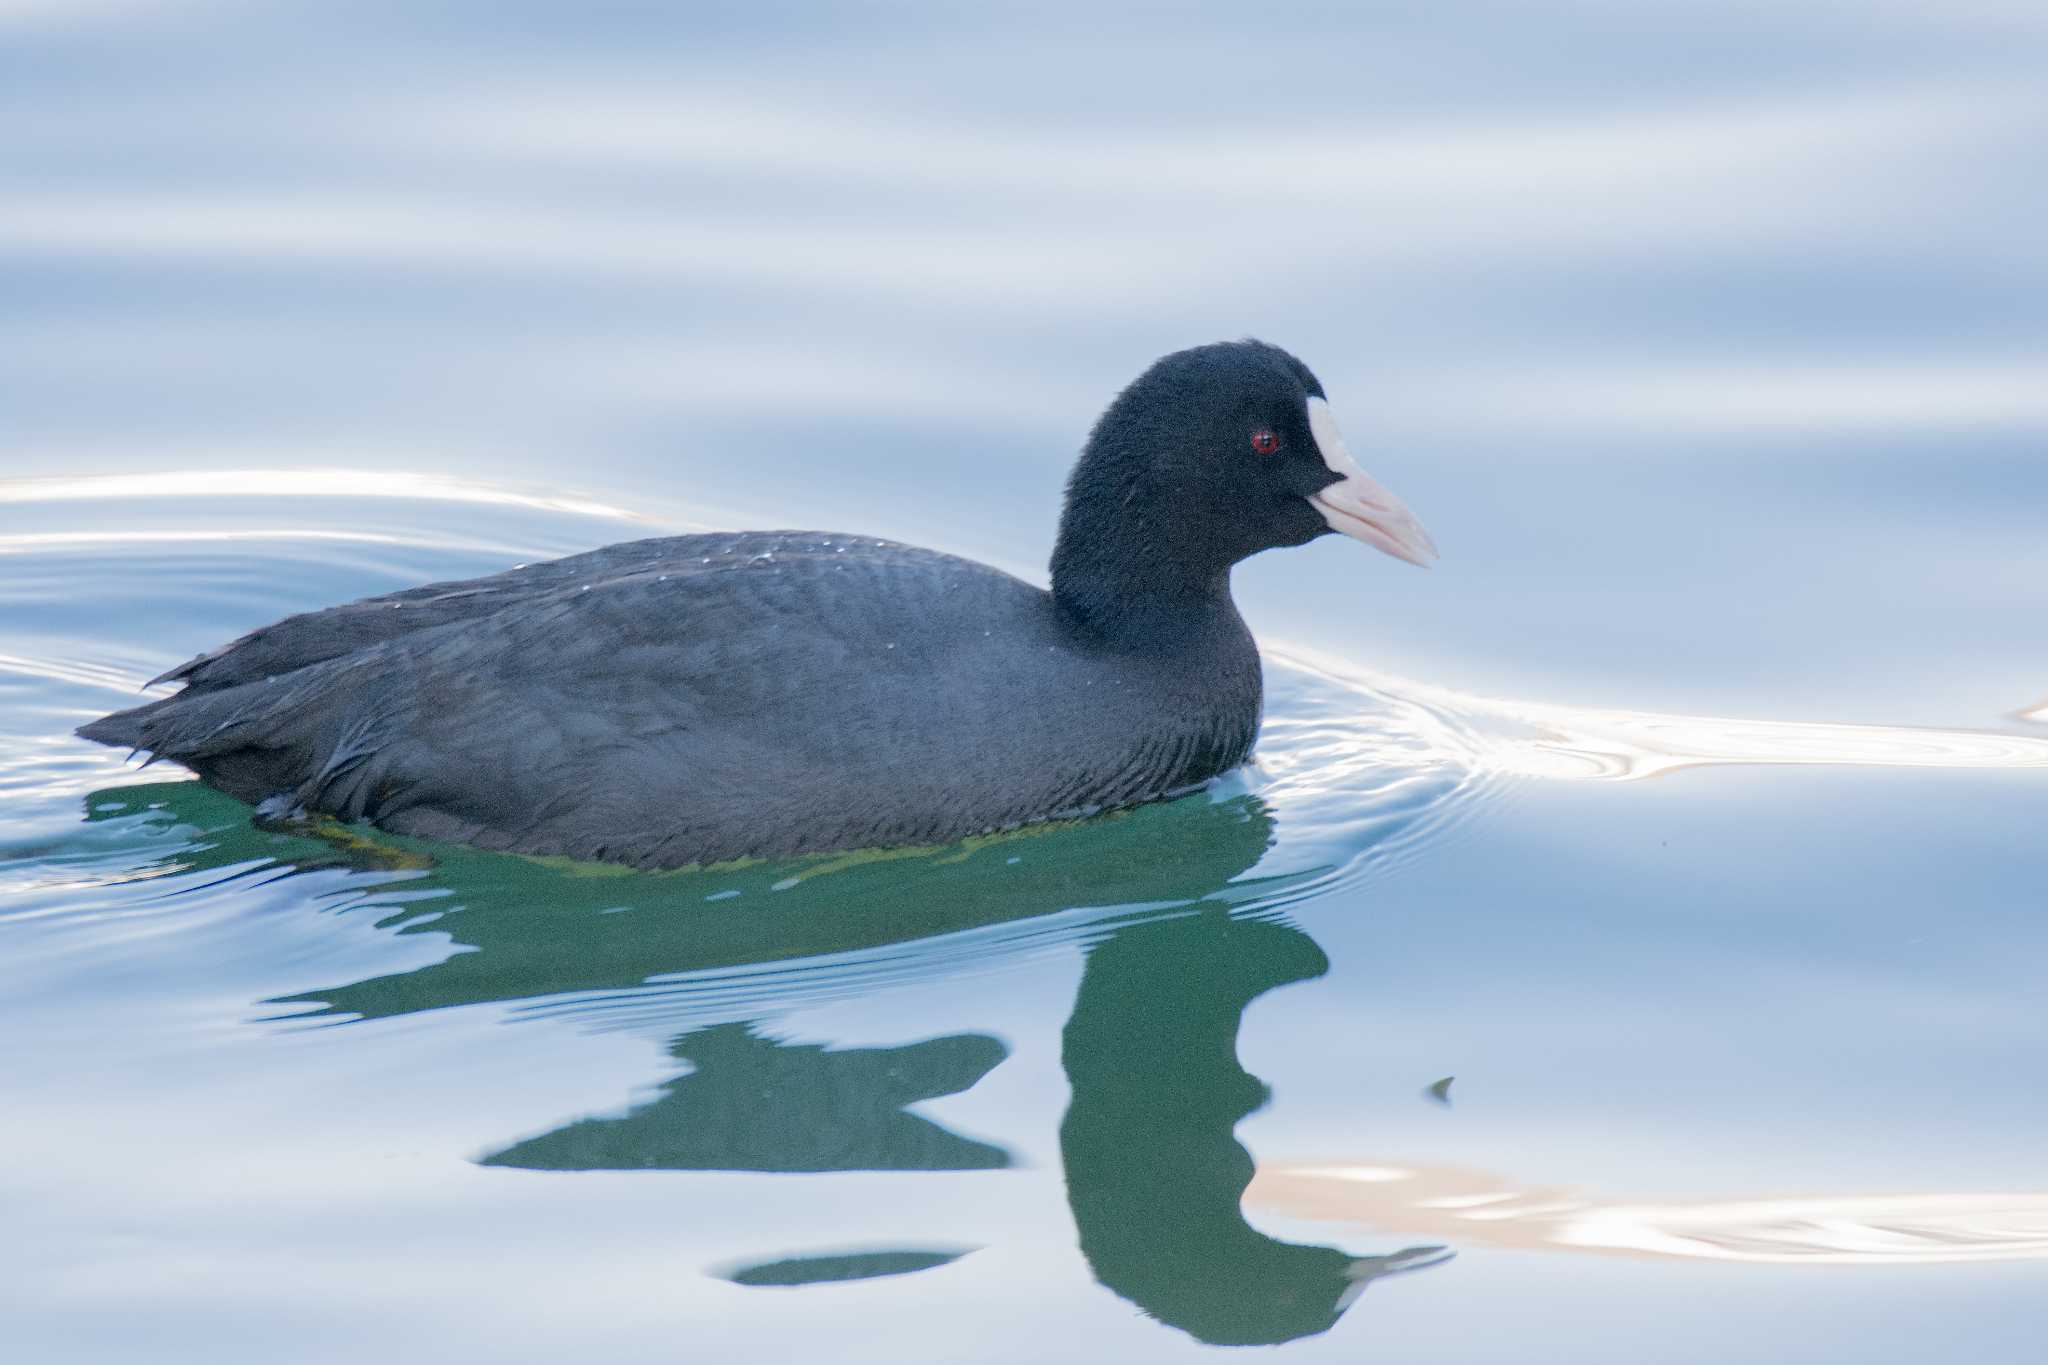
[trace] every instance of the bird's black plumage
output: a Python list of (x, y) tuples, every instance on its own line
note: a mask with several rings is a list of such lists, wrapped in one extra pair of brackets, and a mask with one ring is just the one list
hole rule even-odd
[(394, 832), (527, 852), (666, 866), (859, 847), (931, 843), (1065, 814), (1139, 802), (1204, 781), (1245, 761), (1256, 738), (1262, 697), (1258, 652), (1229, 595), (1230, 566), (1261, 549), (1307, 542), (1335, 523), (1308, 500), (1343, 480), (1318, 448), (1307, 405), (1322, 389), (1301, 362), (1272, 346), (1241, 341), (1165, 357), (1122, 393), (1097, 424), (1070, 480), (1048, 592), (970, 560), (869, 537), (795, 530), (704, 534), (636, 541), (469, 581), (436, 584), (290, 617), (171, 671), (181, 693), (83, 726), (82, 736), (174, 759), (234, 796), (371, 821)]

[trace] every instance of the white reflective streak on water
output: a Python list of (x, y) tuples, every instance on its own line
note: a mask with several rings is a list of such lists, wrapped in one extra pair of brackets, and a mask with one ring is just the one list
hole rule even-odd
[(1398, 1164), (1376, 1157), (1359, 1162), (1278, 1164), (1261, 1168), (1245, 1194), (1248, 1207), (1306, 1219), (1364, 1225), (1381, 1231), (1517, 1250), (1585, 1251), (1784, 1265), (1870, 1266), (2048, 1259), (2048, 1192), (1816, 1195), (1704, 1201), (1618, 1200), (1561, 1188), (1522, 1188), (1500, 1177), (1452, 1166)]
[(635, 512), (571, 496), (525, 492), (480, 482), (427, 473), (341, 469), (168, 470), (159, 472), (0, 481), (0, 503), (58, 502), (98, 499), (186, 497), (367, 497), (502, 505), (630, 521), (646, 520)]
[[(2002, 732), (1662, 714), (1476, 696), (1410, 679), (1355, 672), (1342, 677), (1342, 666), (1291, 650), (1272, 652), (1293, 667), (1316, 671), (1331, 683), (1350, 687), (1373, 701), (1375, 712), (1393, 701), (1397, 725), (1408, 727), (1409, 750), (1476, 771), (1570, 780), (1638, 780), (1694, 766), (1803, 764), (1956, 769), (2048, 767), (2048, 739)], [(1314, 769), (1338, 787), (1354, 763), (1366, 770), (1398, 762), (1397, 753), (1378, 737), (1335, 743), (1351, 760), (1320, 753)]]

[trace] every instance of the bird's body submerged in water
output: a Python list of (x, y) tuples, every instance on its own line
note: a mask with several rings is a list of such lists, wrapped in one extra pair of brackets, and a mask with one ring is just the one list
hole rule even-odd
[(517, 851), (663, 867), (851, 848), (930, 843), (1155, 798), (1198, 784), (1245, 761), (1257, 736), (1261, 701), (1260, 655), (1229, 594), (1230, 567), (1250, 554), (1340, 530), (1419, 564), (1434, 550), (1405, 508), (1346, 455), (1315, 376), (1285, 351), (1248, 341), (1197, 348), (1163, 358), (1120, 395), (1097, 424), (1070, 480), (1048, 591), (966, 559), (873, 538), (800, 531), (712, 533), (631, 542), (474, 580), (435, 584), (284, 619), (170, 672), (181, 693), (83, 726), (82, 736), (175, 760), (240, 799), (370, 821), (392, 832)]

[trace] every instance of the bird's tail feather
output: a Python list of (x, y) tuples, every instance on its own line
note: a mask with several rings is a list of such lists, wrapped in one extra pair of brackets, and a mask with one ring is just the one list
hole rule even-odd
[(104, 744), (140, 751), (187, 766), (243, 800), (260, 800), (276, 791), (302, 759), (307, 738), (293, 718), (292, 687), (258, 683), (209, 692), (184, 692), (111, 714), (77, 727), (78, 736)]

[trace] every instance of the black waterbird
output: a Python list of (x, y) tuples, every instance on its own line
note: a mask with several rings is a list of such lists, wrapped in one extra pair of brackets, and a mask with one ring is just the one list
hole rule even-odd
[(1230, 595), (1230, 569), (1249, 555), (1339, 531), (1424, 566), (1435, 548), (1405, 507), (1347, 454), (1316, 377), (1285, 350), (1247, 340), (1167, 355), (1121, 393), (1098, 421), (1070, 477), (1047, 591), (972, 560), (878, 539), (805, 531), (711, 533), (636, 541), (472, 580), (433, 584), (286, 618), (164, 674), (182, 692), (84, 725), (81, 736), (179, 762), (228, 794), (278, 810), (328, 813), (404, 834), (498, 849), (663, 867), (831, 850), (927, 844), (1154, 799), (1195, 786), (1246, 761), (1256, 738), (1263, 694), (1258, 650)]

